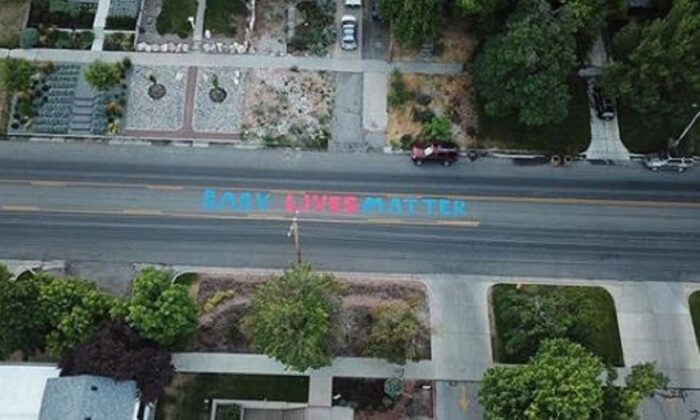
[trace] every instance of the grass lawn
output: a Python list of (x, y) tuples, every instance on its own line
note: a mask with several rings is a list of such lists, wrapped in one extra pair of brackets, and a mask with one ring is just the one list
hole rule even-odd
[(181, 38), (187, 38), (192, 32), (192, 28), (187, 18), (196, 15), (197, 8), (197, 4), (196, 0), (164, 0), (161, 11), (157, 18), (156, 27), (159, 34), (163, 35), (169, 33), (176, 34)]
[(539, 128), (530, 127), (519, 124), (513, 117), (503, 118), (496, 118), (486, 115), (481, 104), (477, 104), (478, 120), (478, 142), (480, 147), (490, 147), (574, 154), (582, 153), (589, 146), (591, 137), (590, 127), (589, 100), (587, 94), (587, 86), (584, 80), (578, 77), (571, 80), (569, 84), (572, 97), (567, 118), (559, 124), (555, 126)]
[(690, 310), (693, 324), (697, 343), (700, 345), (700, 291), (697, 291), (690, 295), (689, 302)]
[(204, 28), (210, 30), (216, 35), (222, 35), (230, 37), (234, 37), (239, 29), (235, 23), (234, 16), (247, 16), (248, 10), (244, 0), (207, 0), (204, 22)]
[(30, 5), (29, 0), (0, 0), (0, 48), (15, 48), (19, 46), (19, 32), (21, 31), (24, 18)]
[[(646, 123), (643, 115), (628, 107), (619, 104), (618, 109), (619, 116), (618, 120), (621, 138), (623, 142), (630, 152), (635, 153), (650, 153), (659, 152), (667, 149), (669, 145), (669, 138), (676, 139), (682, 132), (668, 128), (657, 128), (649, 127)], [(690, 145), (695, 154), (700, 154), (700, 124), (696, 123), (689, 133), (689, 138), (696, 140)]]
[[(596, 311), (597, 327), (584, 342), (580, 343), (593, 353), (601, 357), (604, 362), (619, 366), (624, 365), (620, 338), (614, 303), (612, 298), (607, 291), (599, 287), (556, 286), (524, 285), (519, 289), (521, 293), (537, 294), (544, 293), (557, 289), (562, 293), (584, 293), (586, 299), (590, 299)], [(496, 340), (494, 344), (496, 361), (504, 363), (519, 363), (527, 360), (532, 355), (519, 355), (519, 360), (509, 359), (504, 352), (505, 335), (513, 326), (508, 325), (500, 314), (503, 310), (503, 298), (506, 293), (510, 293), (517, 288), (514, 284), (498, 284), (492, 288), (492, 303), (495, 315)]]
[(166, 395), (158, 404), (158, 411), (156, 416), (157, 420), (208, 420), (211, 412), (211, 399), (260, 400), (296, 402), (307, 403), (308, 393), (308, 376), (274, 376), (252, 375), (212, 374), (178, 374), (166, 391)]

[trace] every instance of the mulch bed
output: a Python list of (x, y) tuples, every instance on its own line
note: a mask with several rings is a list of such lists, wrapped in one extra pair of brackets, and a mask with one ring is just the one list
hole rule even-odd
[[(248, 301), (257, 286), (269, 278), (264, 276), (251, 274), (239, 275), (200, 275), (197, 290), (197, 303), (203, 306), (217, 291), (234, 290), (236, 294), (222, 302), (212, 311), (201, 316), (199, 329), (195, 346), (195, 351), (243, 353), (254, 353), (250, 343), (250, 338), (242, 326), (242, 320), (246, 312)], [(426, 290), (423, 284), (415, 281), (343, 279), (337, 279), (345, 286), (346, 292), (343, 298), (343, 309), (341, 313), (341, 322), (345, 336), (344, 345), (339, 349), (338, 356), (352, 356), (361, 357), (369, 334), (370, 311), (375, 307), (395, 301), (406, 301), (414, 304), (420, 319), (429, 327), (430, 321)], [(427, 332), (422, 340), (423, 359), (430, 359), (430, 336)]]

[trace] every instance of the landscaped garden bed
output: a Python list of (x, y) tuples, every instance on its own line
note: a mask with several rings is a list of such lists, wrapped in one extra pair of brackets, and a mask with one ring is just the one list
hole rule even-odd
[(330, 126), (335, 92), (335, 75), (327, 72), (314, 72), (291, 70), (257, 69), (249, 71), (246, 83), (245, 111), (242, 128), (244, 140), (263, 144), (270, 147), (283, 146), (326, 150), (331, 130)]
[(195, 108), (193, 118), (193, 127), (196, 132), (219, 133), (240, 133), (244, 109), (243, 101), (245, 94), (245, 72), (237, 69), (227, 68), (202, 68), (198, 68), (197, 88), (195, 96)]
[(359, 420), (422, 419), (433, 419), (433, 393), (434, 383), (430, 381), (406, 380), (397, 380), (402, 386), (398, 389), (401, 394), (390, 395), (386, 392), (387, 384), (385, 379), (343, 378), (335, 377), (333, 383), (334, 405), (353, 407), (354, 411), (354, 419)]
[(244, 38), (246, 23), (249, 11), (245, 0), (208, 0), (206, 7), (204, 21), (204, 28), (211, 31), (214, 36), (222, 36), (230, 38), (235, 38), (239, 42), (243, 42)]
[(130, 77), (125, 129), (130, 130), (150, 130), (173, 131), (180, 129), (183, 125), (185, 92), (187, 81), (188, 67), (154, 67), (136, 66)]
[(157, 30), (160, 35), (171, 34), (175, 34), (182, 39), (184, 39), (191, 35), (193, 30), (188, 18), (196, 15), (197, 5), (196, 0), (163, 0), (162, 7), (156, 21), (156, 26)]
[(525, 363), (536, 353), (542, 340), (549, 338), (567, 338), (580, 344), (607, 363), (622, 367), (624, 363), (614, 303), (608, 292), (599, 287), (563, 286), (498, 284), (492, 287), (491, 300), (493, 311), (492, 325), (496, 330), (492, 332), (495, 361), (501, 363)]
[[(205, 308), (200, 319), (200, 325), (194, 351), (250, 353), (254, 351), (251, 347), (250, 338), (242, 322), (248, 308), (248, 303), (256, 288), (263, 282), (268, 281), (268, 277), (256, 275), (230, 275), (224, 276), (200, 275), (199, 280), (193, 288), (196, 292), (197, 302)], [(345, 289), (340, 316), (342, 331), (341, 345), (337, 352), (336, 356), (365, 356), (373, 310), (384, 305), (394, 303), (406, 303), (411, 305), (425, 327), (424, 333), (420, 338), (421, 359), (430, 359), (429, 313), (425, 289), (421, 283), (407, 281), (339, 279)], [(213, 307), (207, 311), (207, 302)], [(217, 305), (211, 305), (214, 300)]]
[(166, 390), (166, 396), (158, 402), (156, 420), (210, 420), (213, 399), (272, 401), (278, 401), (306, 403), (308, 398), (308, 376), (274, 376), (252, 375), (212, 374), (177, 374), (170, 386)]
[(297, 4), (297, 11), (303, 18), (303, 22), (296, 26), (294, 30), (294, 36), (288, 41), (288, 49), (290, 53), (299, 55), (303, 54), (326, 55), (329, 47), (336, 39), (335, 14), (336, 6), (336, 2), (332, 0), (324, 1), (302, 1)]
[(54, 27), (70, 29), (90, 29), (93, 25), (95, 15), (96, 7), (82, 7), (73, 2), (72, 4), (65, 0), (31, 0), (31, 6), (29, 20), (27, 27), (37, 28), (48, 27)]
[(134, 47), (134, 33), (116, 32), (106, 34), (104, 39), (103, 50), (108, 51), (133, 51)]

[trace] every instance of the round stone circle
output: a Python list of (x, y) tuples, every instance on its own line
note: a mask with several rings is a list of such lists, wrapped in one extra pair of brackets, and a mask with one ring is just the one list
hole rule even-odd
[(227, 96), (227, 92), (223, 89), (219, 87), (220, 88), (214, 88), (210, 89), (209, 93), (209, 97), (212, 102), (219, 103), (223, 102), (226, 98)]
[(157, 100), (161, 99), (165, 96), (167, 91), (164, 85), (158, 83), (156, 84), (152, 84), (148, 89), (148, 94), (152, 99)]

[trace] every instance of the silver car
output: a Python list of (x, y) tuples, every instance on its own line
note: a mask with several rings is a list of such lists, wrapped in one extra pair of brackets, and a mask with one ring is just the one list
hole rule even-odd
[(346, 15), (341, 18), (341, 49), (349, 51), (355, 50), (358, 48), (357, 37), (357, 31), (358, 25), (357, 20), (354, 16)]
[(652, 171), (658, 171), (662, 170), (682, 172), (690, 168), (694, 165), (694, 159), (691, 157), (679, 157), (679, 158), (662, 155), (648, 155), (643, 162), (645, 166)]

